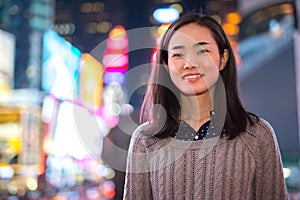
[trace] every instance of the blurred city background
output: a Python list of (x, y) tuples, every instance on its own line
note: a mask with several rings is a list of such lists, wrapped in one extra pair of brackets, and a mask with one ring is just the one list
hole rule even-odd
[(284, 173), (291, 199), (300, 199), (300, 42), (299, 18), (300, 8), (300, 0), (287, 1), (271, 0), (132, 0), (0, 0), (0, 199), (122, 199), (127, 151), (131, 134), (138, 124), (139, 110), (145, 90), (144, 86), (151, 69), (157, 43), (169, 23), (173, 21), (183, 12), (194, 10), (211, 14), (219, 21), (228, 35), (236, 54), (239, 76), (241, 95), (247, 109), (266, 119), (274, 127), (282, 155)]

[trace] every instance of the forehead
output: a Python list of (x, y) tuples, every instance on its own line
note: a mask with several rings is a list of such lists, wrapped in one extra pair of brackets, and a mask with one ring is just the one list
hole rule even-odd
[(170, 40), (169, 44), (169, 48), (173, 48), (171, 47), (178, 44), (183, 45), (187, 45), (191, 43), (192, 44), (199, 42), (206, 42), (212, 45), (216, 45), (216, 42), (212, 35), (210, 30), (207, 27), (201, 26), (195, 23), (190, 23), (179, 28), (173, 35)]

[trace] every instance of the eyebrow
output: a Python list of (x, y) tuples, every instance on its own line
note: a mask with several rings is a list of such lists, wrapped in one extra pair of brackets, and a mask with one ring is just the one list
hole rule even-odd
[(183, 49), (186, 48), (182, 45), (176, 45), (178, 46), (174, 46), (170, 49), (173, 50), (179, 49)]
[(196, 47), (204, 45), (208, 45), (210, 43), (206, 42), (199, 42), (195, 44), (194, 43), (193, 47)]
[[(197, 43), (196, 43), (192, 46), (195, 47), (196, 47), (209, 44), (208, 42), (199, 42)], [(186, 48), (182, 45), (178, 45), (174, 46), (170, 49), (173, 50), (179, 49), (183, 49)]]

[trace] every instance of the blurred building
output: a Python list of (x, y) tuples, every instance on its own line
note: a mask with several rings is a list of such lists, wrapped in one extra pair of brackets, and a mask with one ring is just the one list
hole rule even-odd
[(239, 65), (239, 73), (241, 94), (247, 109), (266, 119), (273, 127), (278, 141), (282, 156), (285, 177), (291, 200), (299, 199), (300, 183), (300, 139), (299, 118), (300, 114), (299, 87), (299, 23), (299, 1), (286, 1), (279, 0), (275, 1), (239, 1), (239, 9), (242, 16), (242, 20), (239, 26), (241, 30), (239, 34), (239, 53), (242, 62)]
[(14, 73), (14, 88), (28, 88), (39, 89), (40, 85), (40, 76), (42, 39), (43, 33), (44, 31), (53, 25), (54, 19), (55, 0), (45, 0), (41, 1), (37, 0), (25, 0), (21, 1), (13, 0), (14, 1), (6, 0), (2, 0), (0, 3), (0, 28), (5, 30), (15, 35), (16, 41), (16, 45)]
[[(109, 1), (100, 1), (92, 0), (88, 1), (82, 0), (72, 2), (72, 4), (63, 0), (57, 0), (56, 2), (55, 23), (54, 30), (80, 49), (81, 51), (88, 52), (92, 50), (95, 46), (106, 39), (110, 30), (111, 30), (114, 25), (119, 24), (123, 24), (126, 22), (127, 14), (128, 9), (124, 3), (124, 1), (118, 0), (113, 2)], [(117, 5), (119, 6), (112, 6)]]

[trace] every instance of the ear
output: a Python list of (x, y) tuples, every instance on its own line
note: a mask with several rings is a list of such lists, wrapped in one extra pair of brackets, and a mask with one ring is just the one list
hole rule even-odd
[(224, 51), (220, 61), (219, 71), (220, 69), (220, 71), (224, 69), (228, 60), (229, 56), (229, 54), (228, 49), (224, 49)]

